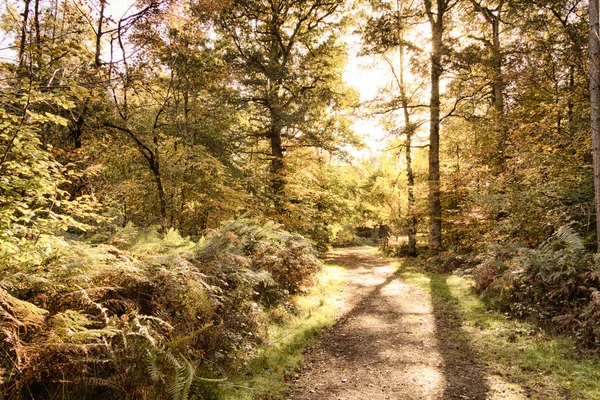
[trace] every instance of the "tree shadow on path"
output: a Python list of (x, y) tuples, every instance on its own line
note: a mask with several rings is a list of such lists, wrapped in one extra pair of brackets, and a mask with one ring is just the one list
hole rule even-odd
[(458, 299), (453, 296), (447, 283), (448, 276), (432, 274), (430, 278), (430, 285), (433, 310), (438, 341), (438, 350), (444, 361), (442, 368), (446, 383), (442, 399), (486, 399), (490, 388), (486, 378), (486, 367), (478, 358), (477, 353), (471, 344), (470, 334), (462, 328), (463, 322), (462, 313), (459, 307)]
[(364, 249), (347, 249), (331, 254), (328, 261), (343, 267), (350, 273), (343, 314), (336, 324), (321, 337), (319, 344), (309, 351), (302, 375), (294, 385), (287, 400), (326, 400), (330, 399), (361, 400), (485, 399), (489, 391), (485, 370), (471, 344), (468, 333), (463, 330), (461, 312), (443, 276), (429, 276), (432, 294), (403, 278), (402, 274), (394, 271), (395, 260), (380, 258)]

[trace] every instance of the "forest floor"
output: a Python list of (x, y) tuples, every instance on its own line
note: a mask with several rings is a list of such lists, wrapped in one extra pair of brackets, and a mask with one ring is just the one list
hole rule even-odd
[[(473, 325), (463, 320), (468, 314), (451, 294), (448, 276), (422, 274), (401, 265), (397, 260), (381, 258), (370, 248), (351, 248), (331, 252), (329, 261), (346, 269), (349, 278), (342, 292), (342, 304), (341, 317), (335, 325), (323, 333), (318, 341), (306, 351), (303, 365), (293, 379), (285, 399), (302, 400), (470, 399), (581, 398), (573, 396), (551, 376), (552, 372), (539, 370), (536, 363), (548, 363), (548, 368), (552, 368), (552, 360), (566, 366), (568, 359), (552, 350), (542, 350), (546, 346), (536, 334), (524, 333), (517, 323), (502, 321), (502, 313), (490, 316), (504, 325), (482, 320)], [(491, 312), (479, 309), (486, 319)], [(528, 354), (537, 361), (525, 362)], [(509, 333), (504, 327), (507, 323), (512, 327)], [(569, 377), (565, 385), (573, 384)]]

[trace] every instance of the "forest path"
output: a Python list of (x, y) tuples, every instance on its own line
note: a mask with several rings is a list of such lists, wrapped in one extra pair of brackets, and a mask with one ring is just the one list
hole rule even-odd
[(323, 335), (317, 344), (306, 352), (304, 367), (292, 386), (286, 398), (293, 400), (314, 400), (447, 399), (487, 399), (489, 390), (484, 369), (466, 340), (456, 340), (456, 335), (450, 335), (460, 324), (460, 315), (445, 310), (438, 312), (428, 293), (403, 281), (395, 272), (398, 260), (380, 258), (369, 248), (351, 248), (330, 252), (330, 261), (347, 269), (348, 282), (344, 290), (342, 316), (335, 326)]

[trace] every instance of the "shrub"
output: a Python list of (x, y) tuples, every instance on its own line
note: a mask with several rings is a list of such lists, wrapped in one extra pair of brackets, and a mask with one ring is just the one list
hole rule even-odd
[(237, 220), (210, 232), (196, 243), (171, 231), (162, 237), (153, 230), (137, 231), (130, 226), (118, 233), (112, 245), (90, 245), (79, 241), (49, 236), (41, 239), (38, 246), (25, 257), (4, 257), (0, 267), (3, 278), (0, 282), (0, 351), (7, 356), (0, 360), (0, 391), (9, 399), (30, 398), (43, 399), (92, 397), (102, 399), (186, 398), (191, 391), (208, 391), (205, 378), (215, 378), (250, 354), (263, 333), (261, 309), (287, 301), (291, 293), (300, 291), (320, 264), (309, 241), (280, 229), (273, 223), (259, 224), (253, 220)]
[(373, 236), (373, 229), (361, 227), (356, 228), (351, 226), (344, 226), (335, 232), (332, 244), (336, 247), (365, 246), (376, 246), (378, 242), (376, 237)]
[[(586, 251), (584, 242), (571, 226), (565, 226), (560, 229), (546, 241), (535, 249), (520, 248), (504, 260), (497, 260), (497, 265), (489, 264), (481, 269), (477, 280), (484, 295), (493, 306), (517, 316), (532, 319), (544, 326), (552, 332), (570, 334), (576, 337), (585, 347), (598, 348), (600, 344), (600, 274), (599, 259)], [(490, 284), (488, 276), (493, 269), (494, 278)]]
[(499, 277), (508, 269), (514, 258), (518, 256), (523, 247), (519, 245), (515, 244), (499, 245), (495, 244), (488, 247), (487, 252), (480, 256), (481, 262), (476, 268), (475, 279), (475, 285), (474, 289), (477, 294), (481, 294)]
[(474, 266), (476, 262), (471, 256), (463, 255), (459, 255), (452, 252), (446, 252), (427, 258), (423, 265), (426, 271), (436, 273), (450, 273), (456, 270), (467, 268)]

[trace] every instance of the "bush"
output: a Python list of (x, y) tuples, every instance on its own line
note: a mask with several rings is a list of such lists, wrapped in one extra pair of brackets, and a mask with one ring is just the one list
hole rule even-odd
[(309, 241), (279, 229), (274, 223), (259, 224), (253, 220), (238, 220), (210, 232), (196, 243), (182, 237), (172, 230), (162, 237), (153, 230), (139, 231), (130, 226), (118, 233), (111, 245), (91, 245), (77, 241), (49, 236), (41, 239), (37, 248), (19, 259), (4, 257), (0, 266), (3, 278), (0, 282), (0, 351), (7, 356), (0, 361), (0, 391), (9, 399), (31, 398), (42, 399), (92, 397), (102, 399), (186, 398), (190, 392), (209, 391), (205, 378), (216, 378), (252, 352), (263, 332), (261, 312), (264, 308), (283, 303), (306, 285), (320, 264)]
[(519, 317), (533, 319), (552, 332), (574, 335), (584, 346), (597, 349), (600, 345), (600, 260), (587, 252), (583, 240), (569, 225), (560, 229), (549, 239), (535, 249), (515, 248), (506, 254), (505, 259), (497, 258), (483, 264), (476, 279), (477, 286), (491, 305)]
[(475, 285), (474, 289), (477, 294), (481, 294), (483, 292), (500, 276), (507, 270), (515, 257), (517, 257), (524, 248), (521, 246), (515, 244), (499, 245), (495, 244), (488, 247), (487, 251), (488, 252), (479, 257), (481, 259), (481, 263), (477, 266), (475, 276)]
[(335, 233), (333, 241), (333, 246), (338, 247), (365, 246), (377, 246), (378, 241), (376, 237), (374, 237), (373, 230), (369, 228), (357, 228), (350, 226), (344, 226)]
[(428, 258), (423, 265), (424, 269), (428, 272), (437, 273), (453, 273), (455, 270), (469, 268), (478, 263), (470, 256), (460, 255), (450, 252), (445, 252)]

